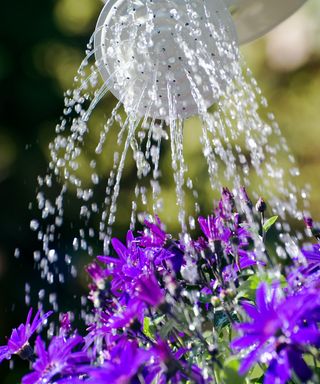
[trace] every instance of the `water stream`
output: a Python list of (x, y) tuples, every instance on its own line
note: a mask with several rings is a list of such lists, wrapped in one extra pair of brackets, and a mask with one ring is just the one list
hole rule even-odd
[[(163, 215), (165, 187), (168, 179), (174, 179), (177, 213), (181, 241), (187, 244), (196, 225), (196, 217), (203, 211), (197, 176), (192, 161), (185, 152), (185, 135), (194, 129), (193, 140), (200, 143), (207, 176), (212, 192), (212, 201), (225, 185), (234, 193), (239, 209), (246, 209), (240, 192), (244, 185), (254, 199), (263, 196), (268, 203), (270, 213), (282, 217), (276, 228), (282, 233), (278, 249), (279, 256), (295, 254), (298, 237), (284, 221), (289, 218), (302, 219), (302, 210), (308, 208), (308, 190), (299, 190), (296, 181), (299, 170), (273, 114), (269, 112), (267, 102), (251, 72), (240, 54), (231, 17), (222, 1), (215, 2), (215, 8), (207, 9), (205, 1), (196, 0), (181, 2), (174, 0), (150, 2), (126, 1), (100, 17), (98, 26), (88, 45), (86, 55), (75, 78), (75, 87), (65, 93), (65, 106), (61, 120), (56, 129), (56, 137), (49, 146), (51, 158), (47, 174), (38, 178), (37, 206), (39, 214), (31, 221), (30, 228), (37, 232), (40, 246), (34, 253), (34, 259), (43, 279), (50, 285), (65, 282), (69, 277), (62, 274), (61, 261), (69, 266), (69, 275), (77, 276), (74, 259), (79, 252), (94, 256), (98, 247), (101, 254), (108, 254), (112, 230), (119, 211), (118, 202), (126, 176), (126, 164), (134, 159), (136, 171), (136, 183), (125, 209), (130, 212), (129, 228), (134, 229), (146, 216)], [(65, 221), (65, 206), (77, 206), (78, 214), (68, 229), (74, 233), (72, 246), (56, 249)], [(99, 106), (110, 91), (119, 99), (110, 113), (106, 112), (102, 126), (97, 123), (101, 121)], [(162, 166), (163, 151), (171, 151), (171, 166)], [(83, 169), (90, 173), (90, 178), (82, 180)], [(57, 306), (57, 300), (54, 295), (49, 300)], [(102, 164), (107, 164), (104, 171), (98, 168)], [(91, 130), (98, 131), (98, 135), (90, 135)], [(39, 294), (41, 301), (45, 294)], [(282, 166), (284, 158), (287, 166)]]

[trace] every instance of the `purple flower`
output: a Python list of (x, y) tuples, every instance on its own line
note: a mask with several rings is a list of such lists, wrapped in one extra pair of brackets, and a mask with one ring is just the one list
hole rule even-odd
[(132, 285), (137, 278), (150, 268), (150, 261), (144, 251), (138, 247), (133, 242), (134, 238), (132, 233), (130, 230), (127, 235), (127, 247), (117, 239), (112, 239), (112, 245), (118, 256), (118, 258), (107, 256), (98, 256), (98, 260), (106, 264), (107, 266), (107, 272), (110, 277), (111, 275), (111, 292), (115, 297), (120, 297), (124, 294), (132, 294)]
[(105, 280), (107, 276), (107, 271), (101, 268), (99, 264), (95, 262), (94, 262), (90, 264), (86, 267), (86, 268), (87, 273), (89, 274), (93, 281), (96, 287), (97, 287), (100, 289), (104, 289), (105, 284)]
[(265, 374), (264, 383), (272, 384), (277, 383), (287, 383), (291, 376), (291, 370), (293, 369), (298, 377), (304, 383), (311, 379), (312, 372), (303, 359), (300, 351), (296, 351), (294, 347), (288, 346), (287, 348), (279, 351), (276, 358), (272, 359), (270, 363), (269, 367)]
[(90, 351), (90, 357), (97, 357), (102, 355), (105, 358), (110, 358), (110, 353), (115, 347), (121, 343), (123, 338), (126, 342), (128, 338), (126, 333), (114, 332), (115, 327), (112, 327), (112, 324), (108, 324), (109, 317), (104, 318), (103, 312), (99, 319), (90, 324), (88, 328), (88, 333), (85, 338), (85, 345), (83, 348), (84, 351)]
[(87, 382), (89, 381), (80, 379), (80, 377), (67, 377), (69, 378), (64, 378), (60, 380), (54, 382), (56, 383), (53, 384), (78, 384), (89, 383)]
[(147, 305), (156, 308), (165, 302), (165, 298), (164, 293), (156, 279), (153, 275), (149, 276), (142, 276), (137, 278), (132, 286), (133, 295), (126, 300), (127, 304), (117, 305), (110, 305), (106, 311), (100, 313), (100, 327), (97, 328), (94, 324), (90, 327), (90, 333), (92, 333), (91, 341), (92, 343), (92, 338), (98, 336), (96, 334), (105, 335), (114, 330), (131, 326), (136, 319), (139, 323), (143, 323), (144, 314), (147, 307)]
[(71, 318), (73, 315), (74, 314), (68, 312), (66, 313), (61, 313), (59, 317), (60, 321), (60, 335), (62, 336), (66, 336), (70, 333), (72, 329)]
[(221, 217), (212, 215), (206, 218), (202, 217), (199, 217), (198, 220), (199, 223), (202, 231), (206, 237), (209, 241), (221, 241), (227, 243), (228, 243), (232, 233), (230, 229), (224, 225), (223, 219)]
[(318, 224), (315, 225), (313, 219), (310, 217), (304, 217), (304, 222), (308, 231), (309, 236), (310, 235), (313, 235), (319, 242), (320, 240), (320, 229)]
[(303, 247), (301, 251), (302, 251), (302, 253), (306, 259), (309, 265), (314, 264), (320, 265), (320, 244), (314, 244), (310, 247)]
[(87, 354), (81, 351), (72, 351), (76, 348), (79, 348), (83, 342), (83, 338), (75, 335), (67, 339), (63, 337), (53, 337), (47, 351), (45, 345), (41, 338), (38, 335), (36, 342), (36, 352), (38, 357), (33, 366), (34, 372), (31, 373), (24, 376), (22, 380), (22, 384), (31, 384), (50, 383), (52, 379), (57, 376), (61, 377), (79, 374), (79, 370), (78, 368), (79, 364), (88, 363), (89, 361)]
[(257, 261), (254, 254), (253, 253), (249, 253), (243, 252), (239, 249), (239, 264), (229, 265), (224, 268), (222, 273), (224, 281), (227, 282), (233, 281), (237, 280), (238, 276), (237, 273), (242, 271), (243, 270), (258, 265), (263, 266), (266, 264), (265, 263), (261, 261)]
[(111, 293), (117, 297), (121, 297), (124, 293), (128, 295), (132, 294), (132, 287), (137, 278), (153, 268), (153, 262), (152, 258), (153, 256), (150, 252), (148, 253), (143, 249), (136, 245), (133, 234), (130, 230), (127, 235), (127, 242), (126, 246), (116, 238), (112, 239), (112, 244), (114, 249), (118, 256), (118, 258), (107, 256), (98, 256), (98, 260), (106, 264), (107, 266), (107, 274), (112, 277), (111, 284)]
[(159, 284), (154, 275), (149, 276), (144, 276), (139, 279), (136, 286), (136, 292), (137, 292), (136, 296), (138, 299), (155, 308), (163, 304), (165, 300), (165, 296), (163, 291), (160, 287)]
[[(293, 265), (293, 266), (289, 271), (287, 278), (290, 287), (296, 290), (300, 290), (304, 287), (319, 287), (320, 267), (320, 244), (314, 244), (310, 246), (306, 246), (302, 248), (301, 252), (304, 257), (304, 259), (300, 265), (300, 266)], [(297, 257), (296, 261), (299, 263), (300, 261)]]
[(221, 242), (225, 249), (225, 253), (231, 253), (234, 249), (234, 245), (237, 245), (237, 248), (241, 249), (242, 247), (243, 250), (249, 246), (249, 242), (251, 239), (251, 235), (248, 229), (245, 228), (240, 222), (240, 217), (238, 213), (232, 213), (228, 216), (218, 214), (214, 215), (211, 215), (206, 218), (200, 216), (198, 219), (199, 224), (202, 231), (210, 243), (217, 241)]
[(131, 325), (134, 320), (138, 320), (141, 324), (143, 321), (144, 313), (146, 306), (140, 300), (136, 299), (131, 299), (127, 307), (114, 313), (108, 320), (106, 325), (105, 330), (109, 332), (113, 329), (117, 329), (126, 327)]
[(231, 343), (231, 347), (239, 352), (246, 348), (248, 352), (240, 367), (239, 373), (244, 374), (257, 362), (268, 364), (268, 369), (266, 373), (264, 383), (270, 384), (275, 382), (284, 383), (291, 377), (291, 369), (303, 382), (306, 378), (310, 379), (312, 375), (311, 371), (303, 360), (303, 355), (306, 351), (307, 345), (320, 346), (320, 335), (315, 314), (319, 313), (320, 303), (317, 292), (309, 290), (286, 298), (280, 298), (280, 289), (275, 289), (268, 291), (266, 284), (262, 283), (257, 290), (256, 297), (256, 305), (243, 301), (242, 306), (252, 321), (239, 324), (235, 327), (243, 334)]
[(153, 223), (147, 220), (144, 221), (145, 228), (143, 232), (142, 231), (141, 236), (136, 239), (139, 244), (144, 247), (164, 247), (165, 243), (167, 239), (167, 235), (165, 231), (162, 229), (163, 225), (158, 216), (155, 216), (156, 222), (157, 223)]
[[(219, 212), (223, 209), (220, 207), (215, 216), (212, 215), (206, 218), (200, 216), (198, 219), (201, 229), (208, 241), (207, 245), (214, 254), (213, 262), (217, 262), (227, 264), (228, 273), (231, 273), (232, 265), (235, 261), (236, 266), (235, 271), (239, 273), (242, 268), (246, 268), (257, 264), (255, 251), (249, 249), (251, 249), (253, 241), (250, 231), (243, 225), (241, 225), (239, 213), (232, 213), (231, 207), (229, 216), (224, 213), (222, 216)], [(205, 248), (205, 242), (201, 238), (197, 245), (201, 248)], [(223, 200), (227, 200), (226, 196)]]
[(313, 219), (310, 217), (304, 217), (304, 222), (307, 228), (312, 229), (313, 227)]
[(153, 253), (153, 258), (156, 266), (169, 262), (175, 272), (176, 273), (180, 272), (181, 267), (183, 263), (183, 252), (178, 242), (172, 240), (171, 236), (167, 234), (163, 229), (163, 225), (158, 216), (155, 216), (155, 224), (145, 219), (145, 228), (141, 235), (134, 240), (140, 247), (144, 247), (148, 251)]
[(100, 384), (110, 383), (115, 384), (125, 384), (134, 383), (133, 379), (138, 373), (142, 367), (150, 358), (150, 354), (146, 351), (140, 348), (136, 342), (132, 341), (121, 342), (115, 349), (114, 347), (110, 360), (104, 363), (102, 367), (95, 368), (93, 367), (88, 367), (87, 372), (89, 379), (89, 383)]
[(32, 322), (31, 323), (32, 309), (30, 307), (25, 324), (20, 324), (18, 328), (14, 328), (8, 341), (7, 345), (0, 347), (0, 363), (5, 359), (9, 359), (15, 354), (19, 355), (23, 359), (33, 359), (33, 351), (29, 344), (29, 340), (32, 335), (37, 331), (46, 320), (53, 312), (51, 311), (41, 316), (40, 315), (40, 309), (36, 314)]
[(172, 260), (172, 264), (174, 264), (174, 260), (177, 255), (175, 252), (159, 247), (142, 247), (139, 243), (139, 239), (135, 239), (132, 232), (130, 230), (127, 235), (127, 241), (125, 245), (116, 238), (112, 239), (112, 245), (118, 256), (118, 258), (107, 256), (98, 256), (98, 260), (106, 264), (107, 266), (107, 275), (111, 277), (111, 293), (118, 298), (121, 303), (127, 303), (127, 299), (134, 293), (136, 283), (141, 276), (153, 274), (155, 270), (161, 274), (170, 271), (170, 260)]

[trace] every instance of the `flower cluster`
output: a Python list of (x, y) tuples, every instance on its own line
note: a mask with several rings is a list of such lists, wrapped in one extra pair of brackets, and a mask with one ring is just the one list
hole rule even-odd
[[(92, 303), (92, 310), (86, 333), (83, 337), (72, 327), (70, 314), (60, 314), (60, 331), (47, 343), (38, 335), (33, 349), (29, 340), (51, 314), (37, 315), (31, 323), (31, 309), (26, 322), (14, 330), (6, 346), (0, 347), (0, 360), (9, 359), (15, 354), (31, 362), (32, 371), (21, 379), (23, 384), (138, 383), (142, 384), (171, 383), (220, 383), (231, 382), (235, 376), (243, 377), (243, 382), (286, 383), (293, 379), (305, 383), (316, 379), (320, 342), (320, 301), (319, 296), (320, 244), (304, 246), (299, 257), (282, 263), (267, 252), (266, 233), (278, 218), (274, 217), (265, 222), (266, 203), (260, 199), (255, 209), (243, 188), (236, 198), (225, 188), (212, 216), (198, 218), (199, 237), (175, 239), (166, 231), (158, 216), (144, 223), (144, 229), (138, 233), (128, 232), (125, 244), (116, 238), (112, 240), (113, 254), (100, 256), (86, 268), (90, 280), (88, 296)], [(307, 227), (313, 226), (313, 222), (307, 219)]]
[(302, 382), (306, 382), (312, 378), (313, 373), (303, 358), (304, 354), (313, 357), (313, 347), (317, 350), (320, 346), (320, 331), (318, 325), (320, 318), (320, 299), (319, 294), (316, 290), (304, 289), (295, 295), (283, 296), (283, 292), (277, 287), (268, 288), (265, 283), (261, 283), (256, 292), (256, 304), (244, 301), (241, 305), (252, 321), (235, 325), (242, 335), (231, 343), (232, 348), (241, 351), (249, 351), (243, 359), (240, 370), (240, 374), (246, 373), (255, 363), (259, 362), (268, 365), (263, 383), (287, 383), (293, 372)]

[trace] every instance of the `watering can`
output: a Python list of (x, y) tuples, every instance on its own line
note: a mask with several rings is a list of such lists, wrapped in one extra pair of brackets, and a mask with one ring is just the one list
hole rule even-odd
[(161, 119), (176, 118), (185, 119), (207, 109), (220, 99), (233, 79), (237, 77), (240, 70), (235, 64), (238, 60), (238, 45), (246, 43), (260, 37), (295, 12), (307, 0), (104, 0), (105, 4), (98, 19), (94, 41), (97, 66), (104, 81), (116, 98), (122, 101), (127, 111), (133, 111), (140, 116), (150, 116)]

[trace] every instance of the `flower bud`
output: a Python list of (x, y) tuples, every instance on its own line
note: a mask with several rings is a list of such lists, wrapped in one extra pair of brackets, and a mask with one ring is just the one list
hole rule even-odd
[(221, 301), (220, 298), (219, 298), (216, 296), (212, 296), (211, 299), (211, 303), (215, 308), (220, 306), (221, 305)]
[(226, 289), (226, 294), (230, 299), (234, 299), (235, 298), (237, 294), (236, 290), (229, 288)]
[(310, 217), (304, 217), (304, 222), (306, 226), (308, 233), (309, 236), (314, 236), (319, 242), (320, 240), (320, 229), (318, 225), (314, 225), (313, 219)]
[(304, 222), (306, 226), (308, 229), (312, 229), (313, 227), (313, 219), (310, 217), (304, 217)]
[(260, 197), (258, 201), (257, 202), (255, 207), (258, 212), (263, 213), (266, 211), (267, 207), (267, 206), (264, 200)]

